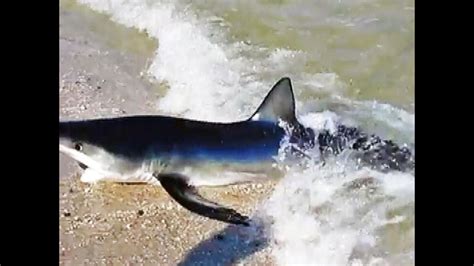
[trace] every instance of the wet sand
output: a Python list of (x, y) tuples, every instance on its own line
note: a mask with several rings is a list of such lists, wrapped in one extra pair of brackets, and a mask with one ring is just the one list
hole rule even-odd
[[(60, 246), (60, 265), (233, 265), (241, 263), (248, 265), (273, 265), (261, 226), (244, 227), (229, 225), (192, 214), (174, 202), (162, 188), (149, 185), (128, 185), (105, 183), (93, 185), (81, 183), (78, 178), (82, 170), (72, 161), (61, 154), (60, 159)], [(70, 1), (63, 1), (60, 12), (60, 119), (90, 118), (137, 114), (156, 114), (154, 107), (164, 88), (151, 83), (141, 74), (146, 68), (147, 55), (140, 51), (126, 51), (106, 43), (107, 35), (91, 29), (92, 19), (97, 19), (100, 15), (88, 16), (87, 12), (77, 7), (70, 8)], [(268, 183), (239, 185), (220, 188), (208, 188), (200, 189), (203, 196), (234, 208), (240, 212), (251, 216), (260, 203), (268, 196), (275, 184)], [(141, 34), (129, 29), (123, 29), (122, 36), (125, 40), (129, 34)], [(118, 27), (112, 23), (104, 19), (104, 27)]]

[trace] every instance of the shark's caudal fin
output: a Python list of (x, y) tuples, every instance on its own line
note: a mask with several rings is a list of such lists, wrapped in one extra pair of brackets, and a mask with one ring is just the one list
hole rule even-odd
[(290, 78), (286, 77), (283, 77), (274, 85), (261, 104), (253, 115), (248, 119), (254, 121), (261, 121), (278, 122), (280, 119), (290, 124), (293, 124), (297, 122), (295, 114), (295, 101)]

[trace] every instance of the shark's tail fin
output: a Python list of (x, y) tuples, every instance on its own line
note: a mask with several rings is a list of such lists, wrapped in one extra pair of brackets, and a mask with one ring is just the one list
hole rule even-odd
[(311, 147), (314, 145), (315, 135), (312, 129), (306, 128), (297, 121), (295, 110), (295, 100), (293, 92), (291, 80), (287, 77), (283, 77), (275, 84), (255, 112), (248, 120), (253, 121), (265, 121), (277, 123), (281, 120), (286, 123), (292, 129), (291, 138), (291, 143), (297, 143), (298, 146)]

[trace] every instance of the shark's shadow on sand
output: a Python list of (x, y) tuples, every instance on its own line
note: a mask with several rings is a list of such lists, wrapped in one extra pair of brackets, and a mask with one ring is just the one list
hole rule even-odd
[(182, 266), (201, 265), (234, 265), (251, 255), (263, 249), (269, 245), (269, 240), (266, 233), (265, 234), (266, 227), (262, 221), (259, 220), (254, 222), (248, 227), (233, 225), (229, 225), (225, 228), (207, 239), (201, 242), (187, 253), (185, 257), (178, 265)]

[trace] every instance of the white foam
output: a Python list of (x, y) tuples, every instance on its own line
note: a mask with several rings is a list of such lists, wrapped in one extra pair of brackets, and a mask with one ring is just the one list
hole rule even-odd
[(300, 122), (307, 127), (310, 127), (317, 130), (328, 130), (332, 133), (336, 131), (337, 129), (337, 125), (340, 121), (340, 117), (335, 113), (330, 111), (323, 111), (325, 112), (315, 113), (309, 113), (301, 116), (299, 119)]
[(381, 103), (376, 101), (356, 101), (341, 97), (337, 97), (338, 100), (351, 107), (347, 111), (341, 112), (349, 118), (358, 122), (358, 124), (365, 123), (368, 130), (383, 137), (390, 134), (392, 140), (408, 143), (414, 143), (414, 133), (415, 115), (404, 110), (385, 103)]
[[(270, 229), (271, 251), (278, 265), (387, 265), (413, 261), (414, 223), (406, 217), (414, 217), (414, 175), (407, 173), (394, 172), (383, 173), (365, 168), (361, 169), (357, 168), (356, 162), (346, 161), (342, 155), (336, 160), (327, 160), (326, 165), (311, 163), (303, 170), (299, 167), (291, 168), (269, 199), (260, 207), (256, 215), (272, 221), (269, 225)], [(303, 124), (317, 130), (334, 130), (341, 117), (332, 112), (327, 111), (319, 113), (309, 113), (298, 117)], [(387, 237), (382, 228), (389, 225), (397, 227), (401, 223), (408, 223), (409, 228), (398, 235), (400, 239), (410, 239), (404, 248), (412, 252), (398, 253), (385, 244), (383, 239)], [(385, 122), (397, 128), (396, 123), (391, 123), (393, 119), (398, 119), (396, 108), (392, 108), (391, 113), (385, 117)], [(348, 188), (351, 183), (359, 183), (359, 187)], [(404, 122), (410, 122), (410, 115), (406, 115)], [(390, 239), (396, 243), (399, 239)], [(402, 117), (405, 113), (400, 110)], [(409, 127), (405, 131), (411, 132)]]
[[(162, 112), (184, 116), (189, 118), (222, 121), (227, 121), (243, 118), (247, 115), (251, 114), (280, 75), (285, 75), (291, 67), (304, 65), (301, 61), (303, 52), (280, 49), (270, 50), (259, 47), (252, 47), (242, 42), (228, 43), (223, 36), (226, 30), (207, 20), (201, 20), (189, 10), (174, 1), (151, 2), (140, 0), (131, 1), (121, 0), (100, 1), (96, 0), (78, 0), (96, 10), (111, 15), (111, 19), (126, 26), (133, 27), (146, 32), (149, 36), (158, 40), (159, 45), (148, 71), (151, 76), (158, 81), (166, 82), (169, 86), (167, 93), (159, 102), (157, 107)], [(337, 77), (332, 74), (316, 74), (312, 80), (322, 87), (329, 87)], [(262, 81), (257, 77), (266, 73), (273, 73), (274, 80)], [(252, 57), (243, 56), (250, 48), (252, 52)]]
[[(279, 265), (293, 265), (297, 264), (312, 265), (345, 265), (362, 261), (358, 256), (364, 256), (380, 244), (377, 239), (381, 238), (378, 228), (387, 224), (395, 224), (405, 221), (400, 215), (390, 218), (385, 217), (387, 212), (414, 202), (414, 179), (412, 175), (399, 173), (385, 174), (365, 169), (361, 170), (356, 170), (336, 164), (328, 164), (322, 168), (314, 166), (302, 171), (298, 170), (292, 171), (285, 178), (276, 188), (272, 196), (264, 205), (259, 215), (268, 216), (273, 220), (272, 231), (272, 252)], [(345, 191), (347, 184), (366, 177), (372, 177), (380, 185), (375, 185), (373, 196), (366, 196), (358, 190)], [(377, 256), (371, 256), (372, 261)]]

